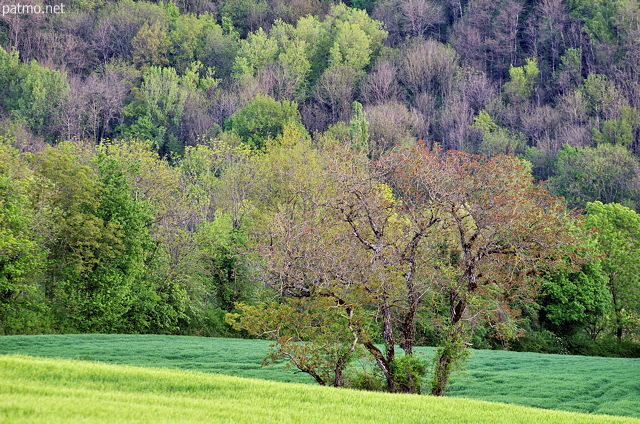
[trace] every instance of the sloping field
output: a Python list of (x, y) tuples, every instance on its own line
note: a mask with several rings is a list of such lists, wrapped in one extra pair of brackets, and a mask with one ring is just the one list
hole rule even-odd
[[(473, 353), (466, 370), (454, 378), (449, 396), (462, 397), (553, 409), (599, 414), (608, 414), (640, 418), (640, 359), (604, 358), (477, 350)], [(314, 383), (309, 376), (282, 370), (280, 366), (260, 367), (260, 361), (267, 351), (269, 342), (256, 340), (140, 335), (55, 335), (51, 336), (0, 336), (0, 353), (17, 353), (37, 356), (71, 358), (150, 367), (174, 368), (286, 382)], [(419, 352), (428, 357), (432, 350), (428, 348), (418, 348)]]
[(73, 360), (13, 356), (0, 356), (0, 422), (22, 423), (83, 422), (99, 423), (126, 422), (292, 423), (489, 423), (640, 423), (640, 420), (619, 417), (595, 416), (460, 399), (364, 392), (299, 384), (289, 384), (186, 371), (134, 367)]

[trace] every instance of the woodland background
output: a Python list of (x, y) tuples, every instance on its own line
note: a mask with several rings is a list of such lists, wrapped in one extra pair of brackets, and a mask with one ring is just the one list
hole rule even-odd
[[(225, 322), (227, 312), (237, 313), (240, 301), (246, 308), (292, 295), (264, 283), (276, 265), (260, 250), (273, 241), (274, 220), (300, 196), (313, 204), (315, 189), (333, 193), (324, 182), (343, 172), (361, 182), (385, 179), (369, 169), (417, 143), (443, 155), (449, 150), (490, 172), (500, 155), (517, 156), (499, 177), (545, 188), (563, 200), (568, 215), (575, 216), (576, 243), (586, 252), (573, 268), (536, 273), (536, 289), (484, 320), (469, 319), (467, 342), (478, 348), (504, 348), (544, 352), (623, 356), (639, 356), (640, 294), (640, 4), (637, 0), (498, 0), (356, 0), (342, 4), (321, 0), (251, 0), (154, 2), (73, 0), (60, 15), (5, 15), (0, 21), (0, 333), (103, 332), (243, 336), (261, 331)], [(435, 294), (416, 318), (414, 340), (420, 344), (437, 344), (447, 338), (442, 316), (447, 302)], [(371, 192), (372, 205), (399, 205), (410, 184), (388, 181)], [(361, 297), (372, 342), (385, 342), (378, 308)], [(352, 248), (316, 240), (316, 248), (346, 252)], [(341, 319), (323, 316), (311, 324), (329, 328)], [(441, 252), (454, 267), (460, 251)], [(348, 163), (360, 170), (349, 175)]]

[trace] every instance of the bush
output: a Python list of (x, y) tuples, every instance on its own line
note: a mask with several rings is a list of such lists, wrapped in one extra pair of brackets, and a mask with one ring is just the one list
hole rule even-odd
[(226, 311), (218, 307), (210, 307), (191, 314), (188, 325), (182, 327), (182, 335), (192, 335), (206, 337), (220, 337), (239, 338), (246, 337), (245, 333), (234, 330), (230, 325), (225, 322)]
[(393, 374), (396, 381), (396, 392), (413, 393), (420, 394), (424, 379), (428, 369), (428, 361), (413, 355), (406, 355), (404, 356), (396, 357), (391, 364), (391, 371)]
[(527, 335), (516, 340), (511, 345), (511, 350), (521, 352), (547, 353), (552, 354), (567, 354), (571, 353), (568, 348), (564, 340), (552, 332), (547, 330), (539, 330), (537, 331), (528, 332)]
[(585, 334), (579, 334), (567, 339), (567, 346), (570, 354), (589, 356), (610, 357), (633, 358), (640, 358), (640, 345), (627, 341), (619, 341), (614, 337), (608, 337), (596, 340), (592, 339)]
[(347, 379), (345, 386), (346, 387), (359, 390), (374, 391), (384, 391), (385, 384), (381, 376), (375, 374), (371, 372), (362, 372), (358, 373)]

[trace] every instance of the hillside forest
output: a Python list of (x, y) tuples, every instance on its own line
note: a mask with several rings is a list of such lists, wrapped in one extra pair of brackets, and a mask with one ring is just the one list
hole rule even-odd
[[(442, 396), (451, 375), (474, 348), (613, 356), (640, 356), (640, 44), (640, 3), (636, 0), (353, 0), (342, 4), (328, 0), (178, 0), (174, 2), (72, 0), (61, 14), (0, 16), (0, 334), (79, 333), (144, 333), (268, 338), (274, 342), (265, 362), (284, 362), (321, 384), (418, 393), (428, 375), (430, 393)], [(411, 355), (418, 345), (439, 346), (431, 364)], [(354, 375), (354, 362), (370, 364)]]

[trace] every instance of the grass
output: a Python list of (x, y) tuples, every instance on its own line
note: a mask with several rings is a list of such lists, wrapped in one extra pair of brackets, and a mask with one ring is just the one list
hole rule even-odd
[[(608, 414), (640, 418), (640, 359), (602, 358), (475, 350), (465, 370), (454, 377), (449, 395), (453, 397), (462, 397), (544, 408), (598, 414)], [(0, 353), (16, 353), (47, 357), (58, 357), (151, 367), (182, 369), (285, 382), (314, 383), (308, 375), (285, 371), (275, 365), (261, 368), (260, 363), (268, 348), (268, 341), (169, 336), (127, 335), (59, 335), (55, 336), (0, 336)], [(431, 355), (431, 348), (417, 348), (418, 352), (426, 356)]]
[(640, 418), (640, 359), (590, 357), (567, 355), (552, 355), (498, 351), (474, 351), (465, 373), (454, 378), (451, 388), (451, 395), (552, 409), (592, 413), (631, 416)]
[(0, 422), (25, 423), (78, 422), (160, 423), (164, 422), (253, 423), (339, 423), (489, 423), (577, 423), (593, 424), (606, 423), (640, 423), (635, 419), (545, 410), (462, 399), (364, 392), (299, 384), (289, 384), (188, 371), (136, 367), (66, 359), (51, 359), (11, 355), (0, 357)]
[(251, 378), (257, 378), (285, 382), (314, 383), (314, 379), (305, 374), (295, 374), (291, 371), (284, 371), (280, 365), (261, 366), (262, 359), (266, 354), (270, 342), (262, 340), (253, 340), (151, 335), (112, 335), (78, 334), (74, 335), (15, 336), (0, 336), (0, 353), (15, 353), (37, 356), (92, 360), (116, 364), (124, 364), (151, 367), (176, 368)]

